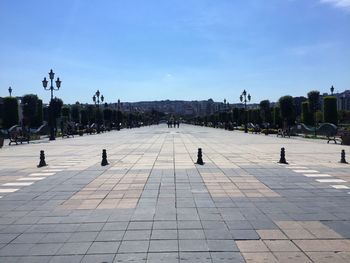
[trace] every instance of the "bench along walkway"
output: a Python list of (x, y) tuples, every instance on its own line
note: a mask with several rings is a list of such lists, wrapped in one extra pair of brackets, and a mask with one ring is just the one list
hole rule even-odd
[[(21, 147), (5, 147), (0, 153), (0, 262), (270, 262), (349, 262), (350, 252), (350, 223), (349, 166), (338, 163), (342, 146), (304, 140), (297, 140), (183, 125), (179, 129), (170, 130), (163, 125), (88, 136), (78, 137), (69, 140), (61, 139), (48, 143), (26, 145)], [(36, 168), (40, 150), (45, 150), (47, 166), (40, 169)], [(285, 147), (288, 166), (277, 164), (281, 147)], [(204, 166), (195, 165), (198, 147), (203, 149)], [(109, 165), (100, 167), (102, 148), (107, 150)]]

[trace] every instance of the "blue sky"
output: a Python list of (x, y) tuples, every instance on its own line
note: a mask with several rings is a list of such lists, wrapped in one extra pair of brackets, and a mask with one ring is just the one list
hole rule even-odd
[(6, 96), (8, 87), (12, 86), (15, 95), (34, 93), (48, 102), (49, 94), (42, 89), (41, 81), (51, 68), (62, 80), (62, 89), (56, 94), (67, 103), (82, 102), (91, 102), (93, 93), (99, 89), (108, 102), (114, 102), (119, 98), (123, 101), (174, 99), (197, 100), (212, 98), (218, 102), (226, 98), (229, 103), (238, 102), (240, 93), (246, 88), (251, 94), (253, 103), (267, 98), (274, 101), (283, 95), (289, 94), (295, 96), (304, 95), (313, 88), (326, 93), (333, 84), (337, 92), (350, 88), (350, 0), (158, 0), (70, 0), (50, 1), (0, 0), (0, 96)]

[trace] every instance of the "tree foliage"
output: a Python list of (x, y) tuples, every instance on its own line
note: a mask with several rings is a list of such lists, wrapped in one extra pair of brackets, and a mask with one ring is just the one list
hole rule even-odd
[(319, 103), (320, 95), (319, 91), (313, 90), (314, 91), (310, 91), (307, 95), (308, 95), (308, 99), (309, 103), (310, 111), (313, 115), (313, 123), (315, 126), (317, 121), (316, 118), (316, 113), (319, 108)]
[(80, 115), (81, 107), (79, 103), (77, 103), (71, 106), (71, 115), (72, 121), (76, 123), (80, 123)]
[(302, 101), (302, 112), (301, 119), (304, 124), (308, 125), (312, 125), (313, 123), (313, 116), (312, 112), (310, 112), (309, 102), (308, 101), (304, 101), (303, 103)]
[(262, 121), (262, 122), (271, 123), (272, 121), (271, 111), (270, 106), (270, 101), (268, 100), (262, 100), (259, 105), (260, 109), (260, 113)]
[(70, 121), (70, 107), (68, 106), (63, 106), (61, 110), (62, 114), (62, 116), (65, 120), (66, 121)]
[(3, 127), (7, 129), (14, 125), (18, 124), (19, 119), (18, 110), (18, 102), (16, 98), (12, 97), (5, 97), (3, 100), (3, 109), (4, 113), (3, 120)]
[(33, 94), (27, 94), (22, 97), (22, 101), (21, 102), (22, 106), (23, 118), (23, 124), (26, 125), (31, 126), (34, 122), (35, 124), (35, 119), (37, 118), (38, 112), (38, 96)]
[(337, 102), (337, 101), (336, 97), (332, 96), (325, 96), (323, 100), (323, 121), (325, 122), (332, 123), (336, 125), (338, 124)]
[(283, 120), (287, 122), (288, 125), (290, 125), (294, 122), (295, 118), (295, 112), (294, 105), (294, 101), (292, 96), (287, 95), (282, 97), (279, 100), (280, 114)]

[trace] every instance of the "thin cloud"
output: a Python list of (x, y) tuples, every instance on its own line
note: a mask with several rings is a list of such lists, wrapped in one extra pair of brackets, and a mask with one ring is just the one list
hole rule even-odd
[(320, 0), (321, 4), (322, 3), (330, 4), (336, 7), (345, 9), (350, 10), (350, 0)]

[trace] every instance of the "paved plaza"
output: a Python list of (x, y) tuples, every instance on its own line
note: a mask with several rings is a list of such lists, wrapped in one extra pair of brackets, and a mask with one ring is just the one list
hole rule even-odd
[[(322, 140), (312, 140), (248, 134), (195, 126), (183, 125), (178, 129), (161, 125), (58, 140), (52, 142), (43, 141), (15, 146), (5, 146), (0, 153), (0, 262), (63, 262), (67, 263), (138, 262), (198, 262), (202, 263), (245, 262), (350, 262), (350, 165), (339, 163), (342, 148), (350, 153), (349, 147), (326, 143)], [(39, 151), (44, 149), (48, 166), (38, 169)], [(285, 147), (288, 165), (278, 165), (281, 147)], [(203, 148), (204, 166), (195, 165), (198, 148)], [(100, 166), (102, 149), (107, 149), (109, 166)]]

